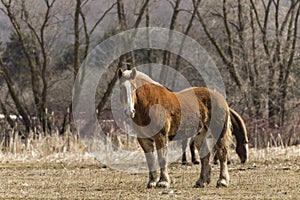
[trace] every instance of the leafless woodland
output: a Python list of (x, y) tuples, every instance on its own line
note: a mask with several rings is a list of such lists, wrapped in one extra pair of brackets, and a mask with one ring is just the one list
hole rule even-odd
[[(72, 87), (81, 64), (91, 50), (108, 37), (126, 30), (141, 27), (164, 27), (184, 33), (199, 42), (209, 53), (216, 63), (225, 84), (228, 104), (242, 115), (246, 122), (251, 147), (262, 148), (273, 146), (287, 146), (299, 144), (300, 124), (300, 60), (299, 29), (300, 1), (296, 0), (190, 0), (186, 1), (178, 0), (118, 0), (114, 1), (72, 0), (25, 0), (16, 1), (10, 0), (1, 0), (0, 11), (1, 44), (0, 49), (0, 92), (1, 120), (0, 145), (2, 152), (21, 153), (34, 149), (47, 155), (54, 152), (85, 151), (84, 146), (81, 142), (72, 120)], [(181, 57), (165, 51), (147, 49), (123, 55), (113, 62), (99, 86), (96, 103), (99, 120), (107, 133), (122, 135), (122, 139), (117, 139), (119, 143), (130, 145), (129, 140), (111, 119), (110, 94), (117, 80), (116, 73), (117, 68), (128, 62), (128, 68), (147, 63), (160, 63), (171, 67), (185, 76), (193, 86), (203, 86), (203, 81), (194, 68)], [(165, 73), (160, 73), (160, 79), (164, 80)], [(155, 73), (156, 68), (151, 68), (150, 73)]]

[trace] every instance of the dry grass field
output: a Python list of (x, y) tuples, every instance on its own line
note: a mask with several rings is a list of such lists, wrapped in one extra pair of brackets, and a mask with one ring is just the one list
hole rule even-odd
[(213, 166), (213, 178), (212, 182), (208, 187), (200, 189), (192, 187), (199, 175), (199, 166), (195, 165), (191, 165), (183, 166), (179, 163), (171, 163), (170, 168), (172, 181), (171, 188), (167, 189), (146, 189), (147, 174), (129, 173), (115, 171), (100, 164), (87, 154), (74, 154), (66, 153), (49, 155), (49, 156), (37, 159), (29, 156), (25, 157), (21, 155), (0, 155), (1, 162), (0, 167), (0, 198), (5, 199), (11, 198), (16, 199), (20, 198), (45, 199), (148, 199), (299, 199), (300, 195), (299, 189), (300, 171), (300, 155), (299, 146), (285, 148), (274, 148), (259, 150), (250, 149), (250, 160), (246, 165), (239, 164), (237, 157), (232, 155), (233, 163), (229, 165), (231, 180), (229, 188), (215, 188), (218, 174), (218, 166)]

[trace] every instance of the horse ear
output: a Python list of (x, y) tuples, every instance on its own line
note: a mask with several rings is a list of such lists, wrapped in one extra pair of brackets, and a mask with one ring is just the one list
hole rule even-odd
[(137, 71), (135, 67), (133, 69), (132, 67), (131, 78), (131, 79), (135, 79), (136, 75), (137, 75)]
[(119, 68), (117, 72), (119, 80), (123, 75), (123, 69), (121, 68)]

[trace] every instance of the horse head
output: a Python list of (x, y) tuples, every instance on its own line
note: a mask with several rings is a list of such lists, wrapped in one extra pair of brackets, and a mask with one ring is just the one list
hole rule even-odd
[(243, 162), (243, 164), (247, 161), (248, 157), (248, 141), (245, 137), (245, 140), (244, 138), (241, 145), (239, 142), (237, 142), (236, 151), (241, 161), (242, 164)]
[(242, 163), (244, 163), (247, 161), (248, 157), (248, 142), (249, 144), (247, 133), (246, 126), (244, 121), (240, 115), (237, 112), (230, 108), (230, 114), (232, 125), (232, 131), (233, 135), (235, 135), (237, 143), (236, 148), (236, 152), (238, 155)]
[(131, 70), (127, 70), (123, 71), (123, 69), (119, 68), (118, 71), (118, 75), (120, 86), (120, 99), (122, 104), (124, 104), (124, 111), (126, 115), (132, 118), (136, 117), (135, 116), (135, 108), (134, 106), (136, 102), (136, 90), (137, 88), (135, 79), (137, 74), (137, 72), (135, 68), (134, 68)]

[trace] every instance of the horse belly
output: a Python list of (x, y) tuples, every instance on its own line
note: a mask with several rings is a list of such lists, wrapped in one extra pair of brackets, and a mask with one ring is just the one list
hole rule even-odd
[(179, 125), (175, 127), (170, 129), (170, 132), (168, 136), (170, 140), (182, 140), (187, 139), (196, 135), (201, 128), (199, 125), (199, 117), (196, 115), (192, 116), (194, 117), (190, 117), (182, 118), (179, 123), (178, 121), (176, 124), (180, 124)]

